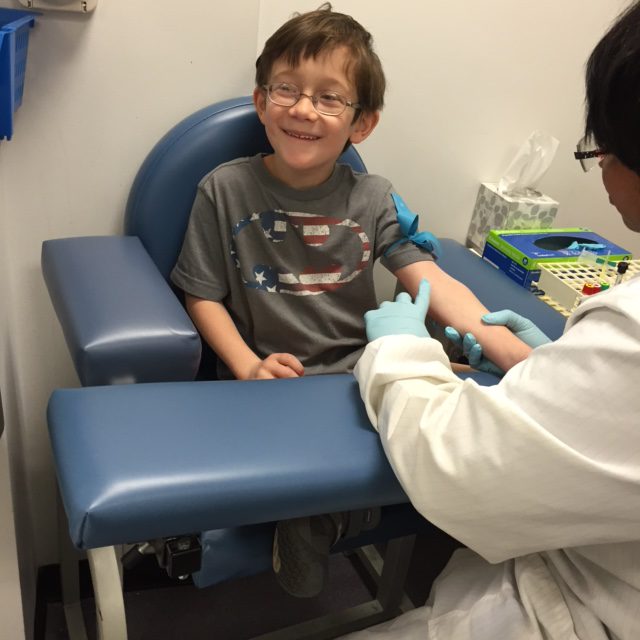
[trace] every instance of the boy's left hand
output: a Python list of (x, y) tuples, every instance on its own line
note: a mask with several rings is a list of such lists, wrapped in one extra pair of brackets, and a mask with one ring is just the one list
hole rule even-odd
[(424, 279), (420, 282), (417, 296), (414, 303), (408, 293), (399, 293), (394, 302), (386, 301), (382, 303), (378, 309), (367, 312), (364, 317), (367, 337), (369, 341), (388, 335), (414, 335), (420, 337), (430, 337), (425, 325), (425, 321), (430, 299), (430, 286), (428, 281)]

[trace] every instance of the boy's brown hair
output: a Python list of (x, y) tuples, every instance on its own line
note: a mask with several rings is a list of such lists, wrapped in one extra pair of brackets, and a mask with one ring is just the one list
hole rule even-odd
[(256, 61), (256, 86), (262, 87), (268, 84), (272, 68), (276, 61), (282, 59), (292, 67), (297, 66), (301, 59), (314, 58), (340, 47), (346, 47), (350, 54), (350, 58), (347, 64), (346, 73), (353, 81), (358, 94), (357, 99), (361, 110), (369, 113), (377, 111), (383, 108), (386, 83), (381, 63), (373, 48), (372, 35), (350, 16), (332, 11), (331, 4), (326, 2), (318, 10), (296, 15), (284, 24), (266, 41), (263, 51)]

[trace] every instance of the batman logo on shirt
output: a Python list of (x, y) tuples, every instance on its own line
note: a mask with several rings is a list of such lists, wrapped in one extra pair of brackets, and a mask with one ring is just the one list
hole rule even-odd
[(371, 251), (369, 238), (360, 225), (351, 220), (315, 214), (290, 212), (277, 210), (251, 214), (233, 226), (230, 253), (246, 287), (272, 293), (280, 293), (294, 295), (315, 295), (334, 290), (355, 279), (369, 263)]

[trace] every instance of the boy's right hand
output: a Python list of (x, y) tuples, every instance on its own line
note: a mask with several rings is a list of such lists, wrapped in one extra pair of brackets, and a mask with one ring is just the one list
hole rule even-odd
[(292, 378), (304, 376), (304, 367), (296, 357), (288, 353), (273, 353), (257, 363), (250, 371), (247, 379), (261, 379)]

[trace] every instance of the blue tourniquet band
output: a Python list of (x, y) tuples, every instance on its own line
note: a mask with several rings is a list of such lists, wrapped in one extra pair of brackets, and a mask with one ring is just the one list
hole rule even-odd
[(400, 196), (393, 192), (391, 196), (394, 202), (397, 213), (397, 219), (402, 232), (405, 237), (399, 240), (389, 247), (385, 253), (386, 256), (393, 251), (397, 246), (407, 242), (411, 242), (417, 246), (422, 248), (434, 255), (437, 259), (442, 251), (438, 240), (432, 233), (425, 231), (421, 232), (417, 232), (419, 217), (409, 209)]

